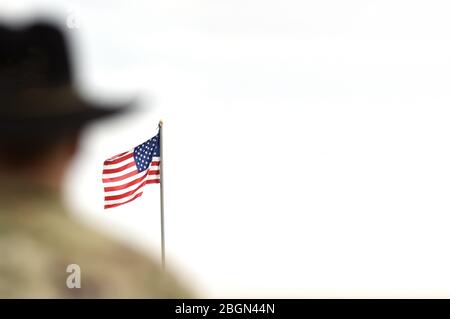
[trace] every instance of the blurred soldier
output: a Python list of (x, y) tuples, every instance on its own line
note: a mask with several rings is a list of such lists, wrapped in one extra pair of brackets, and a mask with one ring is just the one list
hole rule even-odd
[(61, 204), (60, 193), (64, 172), (77, 150), (79, 132), (89, 122), (116, 113), (130, 105), (96, 105), (81, 98), (74, 89), (69, 54), (63, 33), (51, 24), (39, 22), (20, 29), (0, 25), (0, 298), (126, 298), (130, 297), (151, 298), (186, 297), (190, 294), (170, 276), (162, 271), (157, 263), (121, 245), (80, 223), (68, 215)]

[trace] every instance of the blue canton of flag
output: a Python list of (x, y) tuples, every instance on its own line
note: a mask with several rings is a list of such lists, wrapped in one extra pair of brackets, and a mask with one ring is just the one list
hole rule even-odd
[(136, 147), (135, 147), (133, 156), (138, 170), (140, 172), (144, 171), (148, 169), (153, 157), (159, 157), (160, 155), (159, 136), (159, 132), (157, 135), (145, 142)]

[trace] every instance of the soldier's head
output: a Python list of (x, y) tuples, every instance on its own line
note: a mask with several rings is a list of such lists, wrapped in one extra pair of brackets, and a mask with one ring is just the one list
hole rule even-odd
[(122, 111), (131, 103), (117, 103), (113, 105), (88, 101), (81, 96), (75, 88), (68, 42), (62, 30), (50, 22), (36, 21), (25, 25), (5, 25), (0, 22), (0, 170), (15, 174), (22, 173), (40, 175), (44, 178), (50, 174), (46, 169), (62, 170), (75, 152), (80, 130), (87, 124), (94, 120)]

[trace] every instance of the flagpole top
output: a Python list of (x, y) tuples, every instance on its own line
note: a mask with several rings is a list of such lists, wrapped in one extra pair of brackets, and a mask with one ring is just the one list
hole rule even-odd
[(163, 126), (163, 122), (164, 121), (160, 120), (158, 126), (161, 127)]

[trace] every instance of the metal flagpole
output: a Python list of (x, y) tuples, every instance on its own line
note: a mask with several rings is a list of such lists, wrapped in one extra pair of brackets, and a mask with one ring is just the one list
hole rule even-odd
[(164, 163), (163, 158), (163, 124), (162, 120), (160, 120), (159, 125), (159, 140), (160, 146), (159, 144), (160, 150), (160, 210), (161, 216), (160, 214), (161, 224), (161, 255), (162, 269), (165, 270), (165, 243), (164, 220), (164, 202), (163, 167)]

